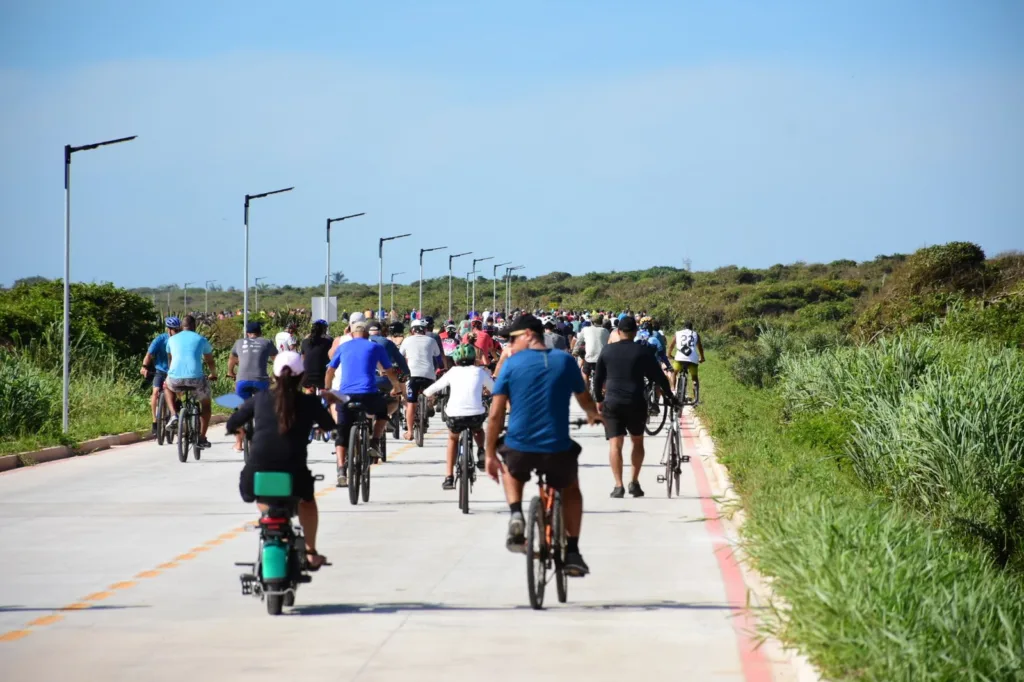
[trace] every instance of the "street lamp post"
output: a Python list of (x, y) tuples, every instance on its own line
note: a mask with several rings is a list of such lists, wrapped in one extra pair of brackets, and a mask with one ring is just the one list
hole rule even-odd
[(467, 273), (466, 278), (466, 295), (465, 304), (467, 311), (471, 312), (470, 307), (470, 277), (475, 276), (476, 272), (475, 270)]
[(496, 309), (496, 272), (499, 267), (509, 265), (511, 261), (500, 263), (493, 265), (492, 272), (492, 320), (495, 315)]
[(417, 309), (420, 319), (424, 318), (422, 310), (423, 304), (423, 253), (446, 249), (448, 246), (442, 246), (426, 249), (420, 248), (419, 261), (419, 292), (418, 307)]
[(326, 219), (326, 271), (324, 295), (324, 319), (329, 322), (329, 315), (328, 310), (331, 270), (330, 230), (333, 223), (343, 221), (348, 219), (365, 215), (365, 213), (354, 214), (332, 219)]
[(511, 291), (511, 273), (518, 270), (526, 268), (523, 264), (517, 266), (509, 267), (506, 271), (506, 316), (511, 309), (512, 304)]
[(491, 257), (477, 258), (473, 260), (473, 269), (474, 277), (472, 287), (472, 298), (470, 314), (475, 313), (475, 294), (477, 274), (476, 265), (479, 262), (490, 260), (494, 258), (492, 255)]
[(394, 240), (411, 236), (411, 232), (405, 234), (383, 238), (379, 238), (379, 269), (378, 292), (378, 311), (377, 315), (379, 316), (383, 305), (382, 292), (383, 264), (383, 244), (387, 241)]
[[(269, 277), (258, 277), (254, 279), (255, 283), (255, 311), (258, 316), (260, 310), (258, 302), (259, 292), (259, 286), (260, 280), (264, 280)], [(244, 323), (247, 324), (247, 322)]]
[(183, 309), (186, 315), (188, 314), (188, 308), (187, 289), (189, 285), (196, 282), (185, 282), (183, 288)]
[(72, 154), (76, 152), (91, 150), (101, 147), (134, 140), (138, 136), (130, 136), (87, 145), (77, 146), (65, 145), (64, 150), (65, 212), (64, 269), (63, 278), (63, 346), (62, 350), (63, 378), (62, 405), (62, 431), (66, 434), (69, 430), (70, 343), (70, 220), (71, 208), (70, 204), (71, 166)]
[(405, 274), (405, 271), (391, 273), (390, 280), (391, 289), (390, 294), (390, 306), (389, 310), (394, 310), (394, 278), (396, 275)]
[(449, 269), (448, 314), (447, 319), (452, 320), (452, 278), (453, 280), (452, 266), (453, 260), (459, 257), (472, 254), (472, 252), (464, 252), (459, 254), (449, 255)]
[(248, 303), (249, 291), (249, 209), (251, 200), (291, 191), (295, 187), (290, 187), (282, 189), (253, 195), (245, 194), (244, 211), (245, 243), (244, 276), (243, 305), (243, 331), (247, 325), (249, 309)]
[(209, 292), (209, 288), (211, 284), (216, 282), (218, 280), (207, 280), (205, 283), (205, 313), (209, 314), (208, 296)]

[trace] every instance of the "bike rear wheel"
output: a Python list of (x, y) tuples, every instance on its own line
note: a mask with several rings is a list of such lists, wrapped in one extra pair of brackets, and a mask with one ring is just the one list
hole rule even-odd
[(191, 428), (192, 434), (192, 447), (193, 457), (196, 461), (200, 460), (201, 450), (200, 442), (201, 426), (200, 416), (197, 411), (192, 418), (193, 423)]
[[(663, 406), (658, 404), (657, 392), (654, 386), (650, 385), (645, 394), (646, 398), (647, 419), (645, 423), (645, 431), (648, 435), (655, 436), (660, 432), (665, 423), (668, 411), (668, 405)], [(658, 413), (656, 416), (651, 414), (653, 409), (657, 409)]]
[(165, 441), (165, 435), (166, 431), (164, 413), (165, 407), (164, 398), (161, 391), (159, 398), (159, 402), (157, 407), (156, 422), (156, 434), (158, 445), (162, 446)]
[(361, 496), (364, 503), (368, 502), (370, 495), (371, 463), (370, 455), (368, 450), (369, 442), (368, 443), (369, 436), (368, 432), (363, 434), (364, 442), (362, 445), (363, 449), (361, 467)]
[(460, 436), (458, 458), (460, 471), (458, 483), (459, 489), (459, 507), (464, 514), (468, 514), (469, 510), (470, 476), (471, 468), (475, 465), (472, 461), (472, 435), (470, 430), (466, 429)]
[(552, 549), (554, 553), (554, 562), (557, 598), (560, 603), (566, 603), (568, 592), (568, 577), (565, 571), (565, 561), (567, 542), (562, 505), (561, 494), (556, 492), (552, 521), (553, 527), (553, 536), (555, 545)]
[(361, 472), (361, 454), (362, 440), (359, 425), (353, 425), (350, 430), (348, 443), (346, 469), (347, 467), (348, 489), (350, 504), (354, 505), (358, 504)]
[(178, 427), (178, 442), (177, 444), (178, 458), (181, 463), (187, 462), (189, 450), (189, 435), (188, 418), (184, 413), (179, 412)]
[(266, 600), (267, 610), (268, 614), (274, 616), (281, 615), (284, 602), (285, 595), (281, 594), (266, 594)]
[(527, 530), (526, 534), (527, 544), (526, 560), (527, 564), (528, 593), (531, 607), (538, 610), (542, 608), (547, 577), (547, 550), (545, 543), (544, 514), (540, 498), (536, 496), (531, 502), (527, 519)]
[(423, 447), (424, 443), (425, 427), (425, 423), (427, 418), (426, 397), (421, 395), (417, 400), (417, 404), (415, 414), (414, 436), (417, 447)]

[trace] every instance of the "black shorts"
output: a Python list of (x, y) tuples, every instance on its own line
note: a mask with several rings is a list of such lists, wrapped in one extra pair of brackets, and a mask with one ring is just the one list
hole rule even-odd
[[(354, 394), (348, 396), (351, 402), (357, 402), (361, 404), (365, 413), (379, 419), (387, 419), (388, 400), (378, 392), (369, 394)], [(339, 417), (337, 421), (337, 437), (336, 444), (347, 448), (349, 436), (349, 431), (356, 418), (356, 411), (346, 407), (339, 407)]]
[(478, 415), (455, 417), (448, 417), (447, 424), (449, 430), (455, 433), (460, 433), (468, 428), (474, 431), (481, 429), (487, 418), (487, 413)]
[[(293, 496), (308, 502), (314, 500), (314, 480), (311, 472), (307, 467), (290, 471), (292, 478), (292, 488)], [(256, 497), (254, 493), (254, 475), (257, 470), (244, 467), (241, 472), (239, 488), (242, 500), (248, 503), (256, 502)]]
[(644, 430), (647, 420), (647, 404), (641, 403), (609, 404), (605, 402), (602, 406), (602, 416), (604, 424), (606, 439), (627, 435), (640, 436), (644, 434)]
[(517, 480), (525, 483), (530, 481), (533, 470), (544, 474), (549, 484), (556, 489), (561, 490), (567, 488), (577, 480), (578, 470), (578, 457), (583, 449), (574, 440), (572, 447), (568, 452), (554, 453), (534, 453), (518, 451), (503, 445), (499, 450), (510, 475)]
[(407, 398), (409, 402), (416, 402), (420, 394), (428, 387), (434, 383), (434, 380), (429, 378), (415, 377), (411, 377), (408, 382), (407, 387)]
[(596, 363), (593, 363), (584, 361), (582, 368), (583, 374), (589, 377), (592, 374), (596, 367)]

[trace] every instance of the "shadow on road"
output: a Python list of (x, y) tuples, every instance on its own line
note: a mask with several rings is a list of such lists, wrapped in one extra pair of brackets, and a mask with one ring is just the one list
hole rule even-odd
[[(492, 611), (533, 610), (527, 605), (485, 607), (458, 605), (428, 602), (398, 602), (374, 604), (329, 604), (298, 606), (292, 609), (291, 613), (295, 615), (310, 616), (360, 614), (387, 614), (441, 611)], [(743, 611), (745, 607), (711, 603), (686, 603), (665, 600), (654, 602), (637, 602), (578, 604), (569, 604), (557, 607), (557, 611), (644, 611), (667, 610), (696, 610)]]
[(149, 606), (137, 605), (128, 605), (124, 606), (112, 605), (100, 605), (92, 605), (85, 609), (68, 609), (57, 607), (38, 607), (15, 605), (8, 606), (0, 605), (0, 613), (10, 613), (23, 612), (27, 613), (38, 612), (53, 612), (76, 611), (76, 610), (87, 611), (121, 610), (130, 609), (150, 608)]

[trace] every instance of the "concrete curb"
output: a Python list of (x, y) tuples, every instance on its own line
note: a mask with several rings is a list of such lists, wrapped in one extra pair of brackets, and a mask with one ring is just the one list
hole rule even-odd
[[(55, 446), (35, 451), (0, 456), (0, 472), (6, 472), (40, 463), (44, 463), (86, 455), (116, 447), (134, 444), (155, 439), (149, 432), (127, 432), (119, 434), (100, 437), (80, 443), (75, 449), (67, 446)], [(221, 424), (227, 420), (228, 415), (212, 415), (211, 424)]]
[[(733, 487), (726, 467), (718, 460), (713, 438), (690, 407), (686, 409), (696, 428), (700, 451), (698, 455), (705, 470), (716, 497), (715, 505), (719, 508), (724, 527), (729, 535), (727, 539), (732, 550), (739, 559), (738, 563), (752, 603), (766, 607), (772, 604), (788, 610), (787, 605), (773, 593), (767, 579), (751, 567), (739, 544), (739, 534), (745, 515), (740, 499)], [(763, 645), (773, 668), (773, 678), (778, 682), (822, 682), (820, 674), (807, 657), (795, 650), (787, 648), (773, 637), (766, 640)]]

